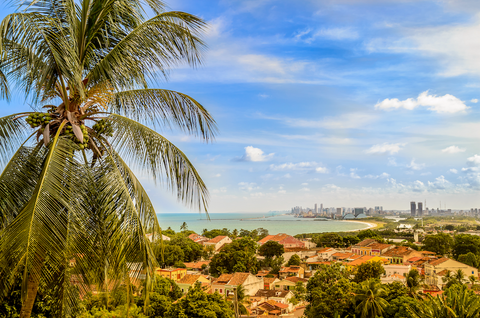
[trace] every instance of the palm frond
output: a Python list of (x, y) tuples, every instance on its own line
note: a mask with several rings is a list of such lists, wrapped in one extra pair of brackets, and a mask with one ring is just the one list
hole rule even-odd
[[(0, 283), (0, 292), (6, 293), (11, 278), (15, 275), (18, 264), (22, 264), (24, 273), (24, 284), (29, 280), (40, 282), (52, 282), (55, 278), (55, 274), (65, 265), (68, 254), (73, 253), (67, 249), (68, 235), (73, 235), (69, 229), (70, 213), (82, 214), (82, 211), (77, 211), (75, 204), (70, 204), (77, 201), (78, 197), (82, 195), (78, 179), (81, 174), (80, 166), (74, 159), (72, 155), (72, 141), (57, 135), (51, 144), (42, 167), (42, 171), (32, 195), (30, 199), (14, 220), (3, 232), (0, 251), (0, 276), (5, 277)], [(26, 285), (22, 285), (22, 295), (26, 296)], [(73, 252), (81, 254), (81, 250)]]
[(41, 165), (45, 158), (47, 152), (45, 147), (37, 147), (33, 148), (29, 147), (21, 146), (14, 155), (3, 171), (0, 177), (0, 229), (5, 228), (8, 224), (12, 222), (21, 210), (29, 200), (35, 188), (41, 173)]
[(22, 114), (15, 114), (2, 117), (0, 117), (0, 164), (6, 164), (12, 155), (25, 140), (29, 128), (22, 120), (14, 120), (14, 118)]
[(89, 85), (94, 85), (104, 81), (110, 81), (118, 91), (140, 87), (147, 87), (147, 79), (157, 79), (159, 74), (166, 75), (167, 70), (172, 66), (184, 62), (195, 65), (201, 61), (201, 53), (205, 45), (199, 36), (205, 26), (205, 22), (199, 18), (183, 12), (166, 12), (158, 15), (153, 18), (142, 23), (123, 38), (91, 69), (86, 77), (89, 81)]
[[(10, 91), (7, 78), (3, 71), (2, 72), (2, 68), (0, 65), (0, 98), (8, 100), (10, 99)], [(1, 53), (0, 54), (1, 57)]]
[(156, 123), (169, 126), (173, 124), (179, 127), (183, 130), (191, 134), (200, 135), (206, 140), (214, 138), (217, 130), (215, 121), (208, 111), (199, 103), (188, 95), (174, 91), (161, 89), (146, 89), (142, 90), (135, 90), (120, 92), (115, 95), (115, 99), (110, 107), (110, 111), (123, 116), (131, 118), (142, 123)]
[(146, 170), (155, 180), (159, 179), (165, 183), (171, 190), (176, 190), (178, 199), (188, 205), (207, 212), (208, 191), (205, 184), (191, 162), (184, 153), (164, 137), (153, 130), (131, 119), (113, 113), (109, 117), (115, 132), (111, 142), (112, 146), (123, 157), (135, 164), (140, 169)]

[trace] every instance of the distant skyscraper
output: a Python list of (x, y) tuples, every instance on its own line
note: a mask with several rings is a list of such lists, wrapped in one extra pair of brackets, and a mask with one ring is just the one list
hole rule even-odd
[(318, 212), (317, 204), (315, 202), (314, 211), (316, 215)]
[(365, 208), (354, 208), (354, 215), (357, 216), (361, 214), (365, 214)]
[(422, 202), (418, 202), (418, 216), (423, 216), (423, 204)]
[(411, 204), (411, 216), (413, 216), (413, 218), (416, 214), (416, 202), (412, 201), (410, 204)]
[(323, 204), (324, 203), (320, 204), (320, 213), (323, 214)]

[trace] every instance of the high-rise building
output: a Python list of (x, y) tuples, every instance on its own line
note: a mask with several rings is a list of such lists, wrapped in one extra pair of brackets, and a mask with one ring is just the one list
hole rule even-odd
[(314, 213), (317, 214), (318, 214), (318, 210), (317, 205), (315, 202), (314, 209)]
[(357, 216), (361, 214), (365, 214), (365, 208), (354, 208), (354, 215)]
[(319, 211), (322, 215), (323, 213), (323, 204), (324, 203), (320, 204), (320, 211)]
[(413, 200), (411, 203), (410, 201), (411, 209), (411, 216), (414, 216), (412, 217), (416, 216), (416, 204)]
[(418, 216), (423, 216), (423, 204), (422, 202), (418, 202)]
[(342, 215), (342, 208), (336, 208), (336, 214), (340, 216)]

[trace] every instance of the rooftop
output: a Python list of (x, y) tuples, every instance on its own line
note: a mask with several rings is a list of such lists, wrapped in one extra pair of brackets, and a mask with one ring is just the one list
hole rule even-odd
[(225, 238), (227, 238), (227, 236), (216, 236), (216, 237), (208, 241), (207, 243), (217, 243), (224, 239)]

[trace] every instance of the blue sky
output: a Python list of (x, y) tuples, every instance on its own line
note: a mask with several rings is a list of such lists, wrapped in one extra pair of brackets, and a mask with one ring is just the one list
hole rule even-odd
[[(210, 23), (205, 38), (209, 48), (205, 53), (203, 65), (195, 69), (184, 67), (172, 70), (168, 81), (156, 86), (187, 93), (206, 106), (218, 122), (219, 133), (214, 143), (207, 144), (177, 131), (161, 131), (190, 157), (207, 183), (211, 193), (210, 212), (257, 212), (288, 209), (297, 205), (313, 207), (314, 202), (328, 207), (381, 206), (387, 209), (409, 209), (409, 201), (427, 201), (427, 207), (439, 207), (439, 200), (449, 208), (467, 209), (480, 206), (478, 195), (480, 187), (480, 91), (480, 5), (477, 1), (339, 0), (312, 1), (304, 0), (212, 0), (206, 1), (181, 0), (168, 2), (171, 9), (185, 11), (202, 17)], [(189, 211), (161, 187), (156, 187), (148, 176), (141, 176), (159, 212)], [(0, 115), (27, 109), (20, 98), (8, 104), (0, 101)], [(2, 17), (10, 10), (2, 10)]]

